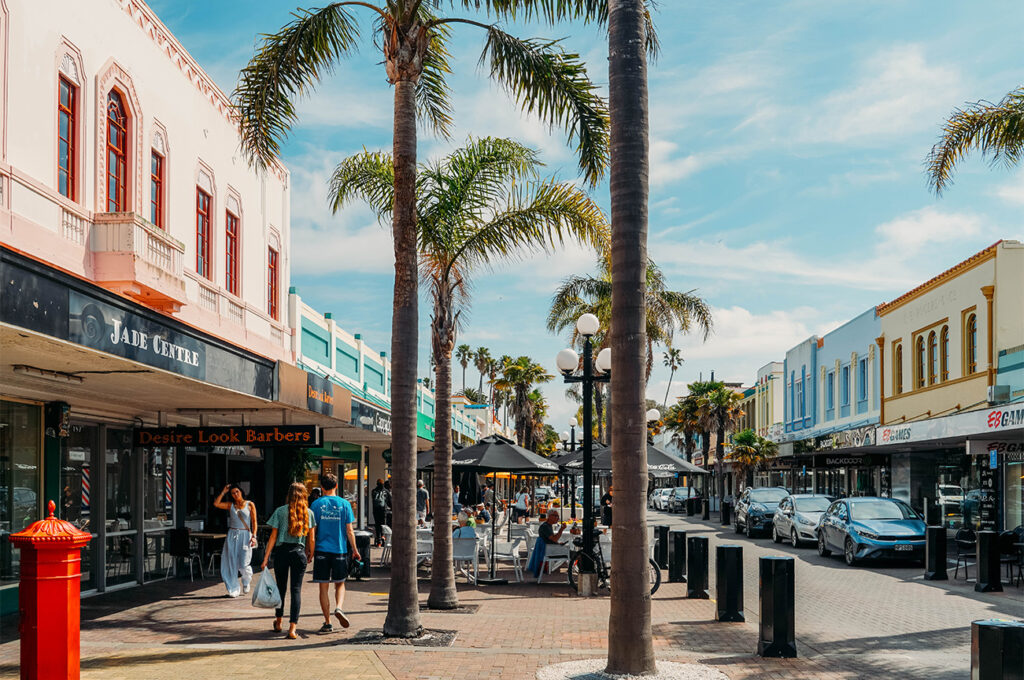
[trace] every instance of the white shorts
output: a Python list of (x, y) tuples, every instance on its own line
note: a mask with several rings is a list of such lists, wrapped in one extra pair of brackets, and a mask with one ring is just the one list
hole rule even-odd
[(422, 521), (425, 520), (426, 516), (426, 511), (421, 511), (417, 510), (416, 514), (417, 518), (418, 521)]

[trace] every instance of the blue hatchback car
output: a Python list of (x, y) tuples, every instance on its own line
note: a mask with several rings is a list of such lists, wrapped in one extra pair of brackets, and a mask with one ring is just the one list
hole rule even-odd
[(852, 566), (862, 559), (884, 558), (924, 560), (926, 524), (918, 513), (903, 501), (888, 498), (872, 497), (843, 498), (834, 502), (820, 518), (816, 529), (819, 555), (827, 557), (834, 551), (841, 551), (847, 564)]

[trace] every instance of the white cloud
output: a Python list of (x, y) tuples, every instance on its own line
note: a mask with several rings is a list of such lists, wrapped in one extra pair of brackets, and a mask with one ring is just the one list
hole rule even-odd
[(1012, 204), (1024, 205), (1024, 172), (1021, 172), (1013, 181), (1001, 186), (996, 189), (996, 196), (1005, 201)]
[(935, 126), (948, 111), (951, 101), (955, 101), (961, 78), (956, 68), (929, 62), (921, 45), (904, 45), (893, 47), (870, 57), (863, 66), (861, 76), (852, 87), (832, 93), (819, 104), (812, 107), (800, 136), (803, 141), (845, 143), (861, 142), (874, 143), (880, 139), (920, 132)]
[(961, 213), (944, 213), (932, 207), (925, 207), (876, 226), (875, 233), (881, 238), (875, 249), (882, 256), (895, 250), (900, 260), (921, 251), (930, 244), (956, 242), (972, 239), (981, 233), (982, 227), (981, 220), (977, 216)]

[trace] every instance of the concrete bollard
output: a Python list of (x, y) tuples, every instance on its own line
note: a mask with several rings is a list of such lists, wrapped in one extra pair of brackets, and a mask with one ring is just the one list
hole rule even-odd
[(708, 539), (704, 537), (689, 537), (687, 541), (687, 597), (691, 599), (709, 599), (708, 584)]
[(946, 529), (941, 526), (928, 526), (926, 530), (926, 570), (924, 576), (924, 580), (947, 580), (947, 540)]
[(795, 571), (794, 560), (790, 557), (773, 556), (759, 558), (760, 625), (759, 630), (758, 655), (764, 657), (795, 658), (797, 654), (795, 639), (795, 621), (794, 617), (795, 605)]
[(1001, 620), (980, 620), (972, 622), (971, 663), (971, 680), (1024, 680), (1024, 622)]
[(702, 504), (701, 519), (707, 521), (710, 517), (710, 503), (708, 498), (702, 498)]
[(717, 620), (723, 622), (741, 622), (745, 621), (743, 610), (743, 572), (742, 547), (738, 545), (717, 545), (716, 550), (716, 578)]
[(941, 511), (941, 506), (937, 503), (936, 499), (925, 498), (925, 518), (928, 526), (936, 526), (942, 524)]
[(721, 522), (720, 522), (722, 526), (727, 526), (731, 524), (731, 514), (732, 504), (728, 502), (723, 501), (720, 506), (721, 510), (720, 514)]
[(687, 555), (686, 550), (686, 531), (671, 531), (669, 534), (670, 555), (669, 553), (668, 580), (669, 583), (685, 583), (687, 580), (685, 576)]
[(669, 542), (668, 538), (669, 528), (667, 525), (657, 525), (655, 528), (656, 539), (655, 550), (655, 561), (658, 565), (660, 569), (668, 569), (668, 564)]
[(1002, 592), (1000, 568), (1000, 555), (998, 535), (995, 531), (978, 531), (977, 536), (977, 577), (975, 587), (975, 592)]

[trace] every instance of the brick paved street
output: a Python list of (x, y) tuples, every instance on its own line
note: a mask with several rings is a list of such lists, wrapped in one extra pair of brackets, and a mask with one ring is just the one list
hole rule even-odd
[[(271, 632), (268, 612), (250, 607), (246, 599), (229, 600), (217, 581), (171, 581), (83, 599), (82, 677), (88, 680), (203, 678), (237, 671), (252, 679), (313, 678), (380, 678), (421, 679), (532, 678), (539, 667), (572, 659), (604, 656), (608, 610), (608, 598), (581, 599), (571, 594), (561, 573), (546, 584), (472, 587), (459, 580), (461, 602), (480, 605), (474, 613), (422, 613), (425, 627), (458, 631), (451, 648), (343, 644), (360, 631), (381, 627), (386, 609), (387, 570), (375, 569), (373, 580), (351, 584), (346, 610), (353, 621), (350, 630), (323, 637), (314, 633), (322, 621), (315, 600), (315, 587), (306, 582), (300, 640), (291, 641)], [(652, 524), (667, 523), (709, 536), (712, 546), (723, 539), (745, 545), (746, 623), (714, 623), (714, 601), (686, 600), (684, 585), (664, 583), (653, 600), (653, 624), (658, 658), (711, 664), (735, 679), (897, 678), (940, 680), (968, 677), (970, 619), (1024, 616), (1023, 590), (1010, 587), (1005, 594), (978, 596), (960, 581), (936, 586), (917, 580), (919, 567), (849, 569), (838, 560), (821, 560), (812, 549), (794, 550), (759, 538), (751, 544), (712, 523), (688, 522), (683, 518), (652, 513)], [(792, 661), (756, 658), (756, 555), (797, 554), (797, 635), (801, 657)], [(7, 628), (0, 646), (0, 677), (17, 677), (18, 645)], [(425, 601), (429, 582), (421, 580), (421, 593)]]

